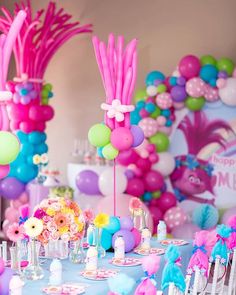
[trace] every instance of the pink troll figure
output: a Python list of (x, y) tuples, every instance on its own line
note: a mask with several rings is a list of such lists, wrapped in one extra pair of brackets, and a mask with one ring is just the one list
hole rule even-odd
[[(202, 149), (210, 144), (215, 143), (224, 146), (225, 139), (223, 137), (219, 132), (220, 129), (224, 129), (228, 132), (233, 132), (228, 123), (222, 120), (214, 120), (209, 122), (204, 112), (197, 111), (199, 112), (194, 112), (192, 121), (187, 115), (178, 127), (184, 134), (188, 148), (188, 155), (181, 155), (176, 158), (176, 168), (171, 176), (172, 185), (173, 185), (176, 197), (180, 201), (189, 200), (201, 203), (205, 203), (214, 204), (215, 200), (213, 189), (217, 177), (212, 174), (213, 170), (213, 166), (206, 161), (198, 158), (198, 154)], [(210, 192), (214, 196), (211, 200), (204, 199), (196, 195), (206, 192), (206, 191)]]
[(159, 268), (160, 264), (160, 257), (155, 255), (150, 255), (148, 256), (143, 258), (142, 263), (142, 267), (144, 271), (145, 275), (145, 277), (141, 278), (141, 282), (136, 289), (134, 295), (156, 295), (157, 290), (156, 287), (155, 275)]
[(236, 248), (236, 216), (232, 216), (227, 223), (228, 225), (231, 229), (231, 234), (227, 241), (227, 245), (230, 250), (234, 250), (232, 249)]
[(197, 268), (199, 269), (201, 273), (207, 276), (208, 272), (208, 263), (207, 246), (207, 242), (208, 232), (206, 231), (198, 231), (200, 232), (196, 232), (194, 241), (193, 242), (193, 246), (194, 246), (193, 250), (193, 254), (191, 258), (190, 259), (187, 270), (187, 273), (190, 274), (194, 273)]

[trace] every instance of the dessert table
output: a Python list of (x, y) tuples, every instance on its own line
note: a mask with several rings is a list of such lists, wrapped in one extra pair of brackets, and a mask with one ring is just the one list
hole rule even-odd
[[(79, 273), (84, 269), (84, 265), (73, 264), (67, 260), (62, 260), (63, 270), (63, 283), (76, 283), (85, 285), (86, 287), (85, 295), (103, 295), (107, 294), (109, 290), (108, 285), (106, 280), (102, 281), (95, 281), (84, 278)], [(138, 285), (139, 281), (144, 275), (141, 265), (137, 266), (122, 267), (118, 267), (111, 264), (110, 261), (114, 254), (108, 252), (105, 258), (99, 260), (99, 268), (103, 268), (115, 270), (125, 273), (129, 276), (134, 278)], [(26, 295), (31, 294), (38, 295), (43, 294), (42, 289), (48, 285), (50, 272), (49, 271), (49, 267), (52, 260), (48, 260), (42, 265), (45, 271), (45, 275), (43, 279), (38, 281), (27, 281), (23, 288), (23, 294)], [(180, 246), (180, 250), (182, 257), (181, 263), (184, 275), (190, 258), (192, 253), (192, 245), (191, 241), (186, 245)], [(164, 257), (162, 254), (160, 267), (156, 277), (157, 285), (157, 289), (161, 290), (160, 289), (162, 272), (165, 262)], [(152, 242), (152, 247), (162, 248), (166, 248), (153, 239)], [(141, 258), (144, 257), (134, 253), (129, 253), (125, 256), (130, 257)]]

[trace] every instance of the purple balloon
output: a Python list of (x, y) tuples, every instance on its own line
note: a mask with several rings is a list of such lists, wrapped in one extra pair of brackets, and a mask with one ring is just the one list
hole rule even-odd
[(98, 184), (98, 180), (99, 178), (96, 172), (95, 172), (91, 170), (83, 170), (77, 175), (76, 180), (76, 185), (77, 187), (80, 191), (81, 192), (88, 195), (96, 195), (101, 194), (99, 190)]
[(134, 227), (134, 224), (132, 219), (130, 218), (132, 217), (127, 216), (125, 217), (121, 217), (120, 220), (120, 228), (122, 229), (131, 231)]
[(11, 279), (15, 272), (10, 268), (5, 268), (3, 273), (1, 274), (0, 279), (0, 294), (3, 295), (9, 295), (9, 284)]
[(224, 78), (224, 79), (228, 77), (228, 76), (227, 72), (223, 71), (219, 71), (218, 76), (218, 78)]
[(177, 86), (179, 85), (175, 86), (171, 89), (171, 95), (174, 101), (176, 102), (180, 102), (184, 101), (187, 96), (187, 94), (185, 90), (185, 87), (181, 86)]
[(186, 79), (183, 77), (181, 76), (177, 78), (177, 84), (180, 86), (184, 86), (186, 83)]
[(135, 240), (134, 236), (131, 231), (124, 229), (125, 230), (120, 230), (115, 233), (112, 238), (112, 245), (114, 249), (114, 247), (115, 241), (118, 236), (122, 236), (124, 240), (125, 244), (125, 251), (126, 253), (132, 251), (134, 249), (135, 245)]
[(126, 177), (129, 179), (135, 178), (134, 177), (135, 175), (133, 171), (129, 169), (128, 168), (125, 172)]
[(132, 147), (136, 147), (140, 145), (143, 142), (144, 138), (144, 134), (142, 129), (137, 125), (131, 125), (131, 126), (130, 130), (133, 136), (133, 142)]
[(25, 185), (14, 177), (8, 177), (0, 181), (0, 192), (3, 197), (7, 199), (14, 200), (18, 198), (24, 191), (25, 189)]

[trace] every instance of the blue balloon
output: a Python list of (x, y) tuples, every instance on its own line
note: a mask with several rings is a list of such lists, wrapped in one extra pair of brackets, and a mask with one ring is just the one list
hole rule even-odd
[(97, 153), (100, 158), (104, 158), (103, 153), (102, 154), (103, 147), (98, 147), (97, 149)]
[(137, 109), (133, 111), (130, 113), (130, 120), (132, 125), (138, 125), (138, 124), (141, 119), (141, 115), (140, 117), (139, 112)]
[(151, 85), (155, 85), (154, 84), (156, 80), (164, 81), (165, 79), (165, 78), (164, 74), (159, 71), (153, 71), (151, 72), (147, 75), (146, 80), (145, 82), (147, 86)]
[(217, 82), (216, 78), (214, 78), (210, 80), (209, 83), (212, 87), (216, 87), (216, 82)]
[(27, 158), (27, 163), (32, 165), (33, 163), (33, 155), (29, 155)]
[(47, 136), (45, 132), (42, 132), (41, 135), (41, 142), (45, 142), (47, 138)]
[(152, 194), (149, 192), (145, 192), (143, 196), (143, 201), (146, 202), (151, 201), (152, 198)]
[(143, 101), (138, 101), (136, 104), (136, 109), (141, 110), (143, 108), (144, 108), (146, 103)]
[(16, 132), (16, 134), (18, 138), (21, 143), (28, 142), (28, 134), (25, 133), (20, 130)]
[(171, 86), (176, 86), (177, 84), (177, 77), (170, 77), (169, 82)]
[(38, 173), (38, 167), (34, 165), (24, 164), (22, 164), (22, 165), (18, 167), (16, 171), (17, 173), (17, 178), (24, 183), (27, 183), (35, 178), (37, 178), (36, 177)]
[(156, 108), (156, 107), (154, 103), (147, 103), (145, 107), (145, 110), (150, 113), (154, 112)]
[(166, 123), (167, 128), (168, 127), (172, 126), (173, 122), (171, 120), (167, 120)]
[(120, 222), (119, 218), (114, 216), (110, 216), (109, 220), (109, 224), (104, 228), (110, 233), (113, 234), (118, 231), (119, 231), (121, 226), (120, 227)]
[(16, 159), (14, 159), (16, 160), (12, 162), (10, 166), (13, 167), (19, 166), (25, 163), (26, 163), (26, 159), (22, 153), (19, 153)]
[(161, 115), (162, 115), (168, 118), (170, 116), (171, 112), (169, 109), (166, 109), (161, 111)]
[(33, 145), (37, 145), (43, 142), (41, 132), (36, 131), (32, 131), (34, 132), (29, 133), (28, 138), (30, 143), (35, 144)]
[(35, 150), (36, 154), (40, 154), (40, 155), (44, 153), (47, 153), (48, 149), (48, 148), (47, 144), (43, 143), (41, 143), (41, 144), (35, 147)]
[(213, 65), (208, 64), (206, 65), (205, 65), (201, 68), (200, 73), (200, 78), (206, 82), (210, 82), (211, 79), (217, 79), (218, 73), (218, 72), (217, 68)]
[(29, 155), (33, 155), (34, 153), (34, 146), (32, 144), (28, 143), (24, 143), (21, 147), (21, 154), (26, 156)]

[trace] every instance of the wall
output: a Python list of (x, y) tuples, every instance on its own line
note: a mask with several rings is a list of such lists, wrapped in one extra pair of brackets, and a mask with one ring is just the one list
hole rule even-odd
[[(191, 53), (198, 55), (211, 54), (217, 57), (228, 56), (236, 60), (236, 39), (234, 35), (235, 23), (236, 0), (230, 0), (145, 0), (57, 0), (58, 7), (63, 7), (74, 16), (74, 20), (78, 19), (84, 24), (90, 22), (94, 24), (94, 33), (105, 40), (110, 31), (116, 34), (122, 34), (129, 40), (134, 37), (139, 38), (138, 51), (139, 55), (138, 76), (137, 87), (143, 87), (145, 75), (151, 70), (158, 69), (170, 74), (180, 58), (186, 54)], [(56, 114), (54, 120), (49, 124), (47, 129), (51, 163), (54, 167), (58, 167), (65, 175), (66, 165), (69, 160), (74, 137), (86, 138), (89, 127), (103, 118), (99, 107), (104, 98), (104, 93), (93, 52), (90, 34), (76, 37), (68, 43), (56, 54), (49, 67), (45, 79), (53, 84), (55, 96), (52, 101)], [(49, 2), (45, 0), (31, 0), (34, 10), (43, 7)], [(0, 3), (12, 9), (14, 0), (5, 0)]]

